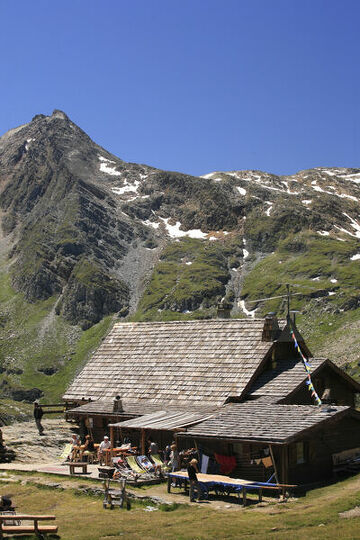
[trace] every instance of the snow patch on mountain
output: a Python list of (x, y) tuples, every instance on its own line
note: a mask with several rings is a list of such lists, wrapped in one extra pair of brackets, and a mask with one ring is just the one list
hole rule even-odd
[(110, 189), (116, 194), (119, 195), (130, 192), (137, 193), (140, 183), (139, 181), (135, 180), (133, 184), (129, 184), (125, 179), (125, 185), (121, 187), (114, 187)]
[(121, 173), (115, 170), (114, 165), (116, 165), (116, 163), (115, 162), (103, 157), (104, 156), (99, 156), (99, 160), (101, 161), (99, 169), (100, 169), (100, 171), (113, 176), (121, 176)]
[(250, 311), (246, 308), (244, 300), (239, 300), (238, 303), (238, 305), (246, 315), (251, 317), (254, 318), (255, 316), (256, 310), (258, 308), (255, 308), (255, 309)]
[(169, 224), (170, 218), (163, 218), (159, 218), (164, 224), (167, 232), (170, 237), (174, 238), (178, 238), (186, 236), (196, 239), (203, 239), (207, 237), (207, 233), (202, 232), (200, 229), (194, 229), (186, 231), (180, 230), (181, 224), (178, 220), (175, 225)]

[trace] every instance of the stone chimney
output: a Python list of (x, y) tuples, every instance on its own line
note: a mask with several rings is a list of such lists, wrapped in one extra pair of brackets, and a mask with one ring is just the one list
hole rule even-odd
[(118, 394), (114, 399), (113, 404), (113, 411), (114, 413), (118, 412), (122, 412), (123, 410), (121, 398)]
[(265, 318), (262, 335), (262, 341), (269, 342), (271, 342), (275, 340), (280, 332), (276, 316), (277, 315), (273, 312), (266, 314)]
[(222, 319), (228, 319), (230, 318), (230, 314), (232, 307), (233, 307), (231, 303), (226, 301), (223, 299), (218, 303), (217, 308), (217, 318)]

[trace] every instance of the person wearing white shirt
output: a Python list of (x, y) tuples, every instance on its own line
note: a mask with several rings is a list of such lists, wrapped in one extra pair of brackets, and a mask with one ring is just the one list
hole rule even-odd
[(110, 441), (108, 436), (104, 436), (104, 439), (100, 444), (98, 452), (98, 456), (99, 464), (102, 465), (105, 457), (105, 450), (110, 449), (111, 445)]

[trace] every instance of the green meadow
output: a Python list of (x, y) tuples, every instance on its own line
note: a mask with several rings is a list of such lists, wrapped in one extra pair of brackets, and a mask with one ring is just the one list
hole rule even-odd
[[(81, 481), (73, 480), (73, 488), (61, 490), (40, 485), (28, 478), (24, 480), (24, 475), (19, 475), (17, 482), (7, 483), (6, 478), (1, 479), (1, 493), (11, 494), (19, 512), (39, 514), (55, 514), (59, 528), (58, 537), (64, 540), (113, 540), (122, 538), (151, 540), (166, 539), (188, 540), (231, 539), (283, 540), (291, 538), (295, 540), (312, 538), (322, 540), (332, 540), (340, 536), (344, 539), (360, 539), (360, 511), (353, 510), (354, 517), (343, 518), (338, 514), (360, 507), (360, 475), (330, 486), (310, 491), (305, 496), (283, 503), (272, 502), (263, 505), (251, 504), (245, 508), (237, 504), (227, 504), (218, 509), (214, 504), (180, 504), (160, 505), (156, 511), (148, 512), (145, 507), (155, 505), (147, 500), (132, 504), (131, 510), (119, 509), (103, 509), (101, 496), (87, 495), (79, 495), (76, 489)], [(144, 490), (134, 490), (144, 494), (151, 495), (152, 488)], [(179, 502), (186, 501), (185, 497), (179, 495)], [(60, 477), (54, 477), (53, 481), (58, 482)], [(163, 484), (163, 497), (166, 489)]]

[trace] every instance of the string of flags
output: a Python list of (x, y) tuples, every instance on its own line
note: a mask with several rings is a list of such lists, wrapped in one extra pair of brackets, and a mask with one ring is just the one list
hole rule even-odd
[(298, 352), (300, 355), (305, 369), (307, 373), (307, 377), (306, 384), (310, 392), (316, 403), (319, 407), (322, 403), (322, 402), (316, 391), (312, 382), (311, 375), (311, 366), (310, 364), (302, 352), (298, 343), (293, 329), (290, 325), (291, 331), (291, 336), (294, 342), (295, 348)]

